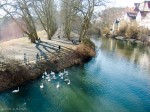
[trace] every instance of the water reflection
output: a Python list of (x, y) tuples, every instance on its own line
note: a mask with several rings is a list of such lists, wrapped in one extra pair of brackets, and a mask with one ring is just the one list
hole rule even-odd
[(101, 49), (106, 51), (110, 53), (110, 52), (114, 52), (120, 57), (128, 59), (128, 61), (133, 62), (136, 64), (137, 64), (143, 69), (147, 71), (150, 71), (150, 47), (146, 46), (145, 46), (142, 44), (133, 43), (125, 41), (117, 40), (109, 38), (101, 38), (102, 42), (101, 45)]

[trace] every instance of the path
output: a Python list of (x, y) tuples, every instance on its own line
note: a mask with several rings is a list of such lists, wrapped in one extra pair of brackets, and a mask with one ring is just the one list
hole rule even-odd
[[(9, 40), (11, 41), (2, 42), (0, 45), (0, 50), (1, 52), (4, 56), (6, 58), (16, 59), (21, 61), (24, 62), (24, 54), (25, 52), (28, 60), (29, 58), (29, 62), (31, 63), (35, 63), (36, 61), (36, 57), (37, 53), (41, 54), (41, 51), (43, 55), (43, 59), (48, 60), (59, 59), (63, 57), (65, 56), (63, 55), (69, 55), (72, 51), (76, 49), (76, 46), (74, 45), (69, 41), (65, 38), (62, 38), (62, 35), (60, 39), (59, 40), (58, 35), (59, 35), (58, 30), (55, 34), (52, 39), (53, 40), (47, 40), (45, 35), (47, 34), (43, 31), (40, 31), (39, 37), (41, 37), (41, 42), (36, 42), (36, 44), (31, 44), (29, 39), (26, 37), (21, 38), (17, 39)], [(60, 51), (58, 51), (59, 47), (60, 45), (61, 47)], [(42, 37), (43, 35), (43, 39)]]

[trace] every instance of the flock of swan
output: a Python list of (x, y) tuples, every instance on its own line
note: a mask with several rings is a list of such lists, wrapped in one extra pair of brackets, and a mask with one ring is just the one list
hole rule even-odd
[[(48, 80), (49, 83), (51, 80), (56, 80), (57, 78), (55, 72), (50, 71), (52, 72), (50, 73), (48, 73), (45, 69), (45, 71), (42, 76), (42, 79), (44, 79)], [(60, 79), (66, 82), (67, 82), (68, 85), (70, 85), (70, 79), (68, 77), (69, 74), (67, 73), (69, 72), (64, 69), (64, 72), (59, 72), (59, 75), (58, 75)], [(12, 93), (16, 93), (19, 92), (19, 86), (17, 90), (13, 90)], [(41, 90), (42, 89), (44, 88), (44, 84), (42, 82), (40, 85)], [(59, 82), (57, 82), (56, 88), (59, 88), (60, 86)]]
[[(47, 73), (47, 71), (45, 71), (42, 76), (42, 78), (48, 80), (49, 83), (51, 80), (56, 80), (57, 78), (55, 72), (50, 71), (52, 72), (51, 73)], [(70, 85), (70, 79), (68, 77), (69, 73), (68, 75), (68, 70), (67, 72), (64, 68), (64, 72), (59, 72), (59, 75), (58, 75), (60, 79), (66, 82), (67, 82), (68, 85)], [(44, 88), (44, 84), (42, 83), (41, 82), (40, 88), (43, 89)], [(58, 81), (56, 87), (57, 88), (61, 87), (60, 86), (60, 84)]]

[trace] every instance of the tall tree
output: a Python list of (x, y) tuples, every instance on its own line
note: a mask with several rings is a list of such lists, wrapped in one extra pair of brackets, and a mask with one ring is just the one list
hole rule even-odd
[(35, 43), (35, 40), (39, 39), (38, 38), (38, 37), (34, 21), (34, 18), (32, 13), (33, 11), (31, 9), (32, 5), (32, 1), (28, 0), (17, 0), (13, 1), (7, 0), (3, 0), (3, 3), (6, 5), (3, 5), (3, 9), (7, 14), (8, 15), (14, 20), (22, 31), (26, 34), (27, 34), (29, 38), (30, 38), (32, 43)]
[(61, 0), (62, 2), (62, 13), (64, 14), (62, 14), (64, 22), (64, 33), (66, 38), (67, 36), (68, 40), (70, 40), (70, 36), (71, 32), (72, 28), (71, 30), (72, 26), (72, 22), (73, 22), (75, 17), (77, 14), (77, 10), (74, 10), (74, 7), (79, 7), (80, 1), (78, 0)]
[(55, 16), (56, 10), (56, 6), (54, 2), (54, 0), (33, 0), (34, 2), (34, 6), (33, 4), (35, 12), (37, 15), (39, 20), (47, 34), (48, 38), (48, 39), (52, 39), (51, 38), (54, 34), (57, 28)]
[(85, 37), (88, 29), (90, 26), (90, 22), (94, 12), (95, 8), (98, 7), (104, 6), (106, 2), (105, 0), (81, 0), (81, 5), (79, 7), (75, 7), (76, 11), (77, 9), (81, 15), (81, 16), (83, 19), (82, 26), (81, 24), (80, 39), (78, 40), (82, 41), (80, 40)]

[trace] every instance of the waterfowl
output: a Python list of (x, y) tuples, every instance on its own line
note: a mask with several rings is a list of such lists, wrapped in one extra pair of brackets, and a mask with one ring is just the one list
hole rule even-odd
[(70, 80), (68, 78), (63, 80), (65, 81), (65, 82)]
[(44, 86), (42, 82), (40, 86), (41, 89), (45, 87)]
[(61, 71), (59, 74), (59, 77), (63, 76), (63, 73)]
[(48, 76), (44, 78), (47, 79), (47, 80), (51, 78)]
[(17, 90), (13, 90), (12, 93), (16, 93), (19, 92), (19, 86)]
[(51, 75), (55, 75), (55, 73), (51, 71)]
[(48, 81), (49, 82), (52, 80), (49, 78)]
[(67, 84), (70, 85), (70, 79)]
[(59, 81), (56, 86), (56, 88), (59, 88), (60, 86)]
[(68, 70), (67, 72), (64, 68), (64, 73), (67, 74), (68, 74)]

